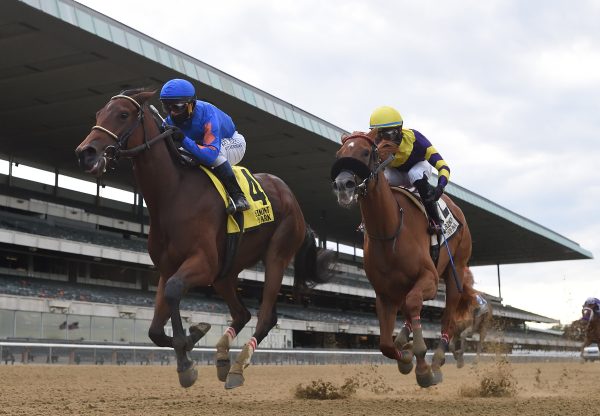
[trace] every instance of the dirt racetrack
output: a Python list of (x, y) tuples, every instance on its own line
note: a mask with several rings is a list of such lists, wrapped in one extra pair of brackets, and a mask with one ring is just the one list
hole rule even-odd
[[(376, 366), (329, 365), (325, 366), (252, 366), (246, 369), (246, 385), (234, 390), (225, 390), (216, 377), (216, 371), (213, 367), (199, 366), (199, 380), (189, 390), (179, 387), (175, 367), (148, 366), (0, 365), (0, 415), (136, 415), (145, 416), (162, 415), (242, 415), (246, 416), (273, 415), (437, 415), (441, 416), (488, 415), (532, 416), (570, 415), (576, 416), (597, 415), (600, 409), (600, 363), (543, 363), (509, 364), (506, 369), (516, 388), (512, 397), (465, 397), (464, 391), (477, 390), (486, 374), (496, 371), (497, 363), (487, 363), (476, 366), (468, 365), (461, 369), (448, 365), (444, 366), (444, 383), (427, 389), (418, 388), (413, 373), (403, 377), (394, 365)], [(307, 385), (319, 380), (341, 386), (348, 377), (360, 380), (362, 385), (349, 398), (334, 400), (312, 400), (295, 398), (296, 385)]]

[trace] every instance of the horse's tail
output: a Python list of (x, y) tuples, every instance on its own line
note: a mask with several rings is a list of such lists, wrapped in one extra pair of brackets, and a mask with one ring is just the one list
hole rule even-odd
[(305, 237), (302, 245), (296, 253), (294, 263), (294, 291), (298, 294), (319, 284), (328, 282), (334, 275), (333, 266), (335, 258), (335, 252), (322, 248), (317, 247), (315, 240), (316, 236), (313, 230), (307, 224), (305, 232)]
[(476, 295), (477, 293), (474, 288), (474, 278), (472, 273), (469, 267), (465, 267), (463, 272), (462, 285), (462, 291), (456, 310), (455, 315), (457, 320), (461, 320), (469, 318), (473, 309), (476, 305)]

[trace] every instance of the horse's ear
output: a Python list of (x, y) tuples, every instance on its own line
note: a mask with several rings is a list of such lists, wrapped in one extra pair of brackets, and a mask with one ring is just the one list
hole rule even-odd
[(341, 142), (343, 143), (346, 138), (350, 137), (350, 134), (346, 133), (343, 133), (341, 136)]
[(143, 91), (137, 94), (132, 97), (133, 98), (141, 105), (142, 105), (155, 94), (157, 90), (155, 89), (156, 90), (144, 91)]
[(376, 140), (377, 136), (378, 129), (374, 128), (375, 129), (371, 129), (366, 135), (374, 141)]

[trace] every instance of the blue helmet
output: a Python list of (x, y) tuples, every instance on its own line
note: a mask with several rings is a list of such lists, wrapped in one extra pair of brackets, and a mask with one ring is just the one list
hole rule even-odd
[(192, 83), (186, 80), (182, 79), (172, 79), (164, 84), (161, 90), (160, 95), (160, 100), (181, 100), (190, 101), (195, 99), (195, 89)]

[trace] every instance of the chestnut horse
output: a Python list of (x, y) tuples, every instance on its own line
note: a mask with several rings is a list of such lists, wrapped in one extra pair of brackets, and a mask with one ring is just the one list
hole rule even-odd
[[(286, 267), (295, 256), (294, 288), (299, 289), (309, 284), (327, 281), (331, 275), (329, 266), (333, 256), (331, 251), (317, 249), (313, 232), (306, 223), (298, 202), (290, 189), (281, 179), (269, 174), (258, 174), (248, 180), (258, 181), (272, 204), (274, 220), (245, 232), (231, 267), (220, 277), (226, 258), (226, 214), (223, 200), (206, 173), (197, 167), (184, 167), (177, 163), (173, 153), (176, 149), (170, 136), (171, 129), (162, 133), (147, 103), (156, 91), (138, 90), (124, 91), (113, 98), (96, 113), (96, 124), (76, 150), (80, 166), (89, 173), (99, 176), (120, 157), (132, 158), (135, 181), (144, 197), (150, 216), (150, 230), (148, 238), (148, 252), (160, 275), (156, 297), (154, 315), (149, 331), (149, 337), (157, 346), (174, 348), (177, 359), (177, 370), (181, 386), (190, 387), (197, 378), (197, 369), (187, 354), (210, 328), (208, 324), (191, 325), (190, 335), (186, 336), (180, 313), (180, 300), (190, 288), (213, 286), (216, 292), (223, 297), (229, 308), (232, 322), (218, 342), (216, 359), (218, 376), (228, 389), (240, 386), (244, 383), (243, 373), (256, 347), (277, 323), (276, 302)], [(229, 349), (233, 339), (251, 319), (251, 315), (237, 294), (237, 274), (260, 261), (265, 264), (264, 283), (255, 332), (231, 365)], [(174, 337), (167, 336), (164, 327), (170, 318)], [(251, 189), (260, 191), (255, 182)]]
[[(376, 293), (376, 310), (380, 326), (380, 349), (384, 356), (398, 361), (399, 370), (406, 375), (412, 370), (413, 353), (416, 358), (416, 378), (419, 386), (426, 387), (442, 381), (441, 366), (444, 362), (447, 343), (453, 332), (456, 316), (466, 314), (474, 296), (473, 287), (462, 282), (462, 273), (471, 255), (471, 237), (463, 214), (447, 195), (442, 197), (462, 226), (448, 242), (458, 273), (456, 277), (451, 276), (450, 258), (446, 249), (442, 249), (437, 268), (430, 257), (430, 236), (427, 231), (428, 225), (426, 216), (416, 204), (403, 193), (393, 191), (384, 176), (377, 146), (371, 136), (360, 132), (344, 137), (331, 172), (334, 192), (341, 207), (349, 207), (358, 201), (364, 226), (364, 266), (366, 274)], [(423, 301), (436, 298), (440, 274), (446, 282), (446, 305), (442, 318), (442, 338), (434, 355), (431, 368), (425, 359), (427, 349), (421, 324), (421, 313)], [(399, 310), (407, 321), (394, 341), (393, 335)], [(413, 334), (412, 352), (408, 340), (411, 330)]]
[[(474, 333), (478, 334), (478, 340), (476, 344), (476, 357), (475, 362), (477, 362), (481, 354), (487, 333), (492, 324), (493, 316), (493, 309), (489, 302), (483, 310), (477, 302), (473, 302), (468, 313), (464, 318), (457, 321), (454, 335), (450, 341), (449, 348), (455, 358), (458, 368), (464, 367), (464, 353), (467, 338), (472, 337)], [(473, 275), (469, 267), (464, 270), (463, 278), (463, 282), (469, 282), (472, 287), (474, 283)]]
[(591, 305), (584, 304), (582, 311), (582, 315), (581, 322), (587, 322), (587, 326), (585, 328), (585, 338), (581, 350), (581, 355), (583, 355), (584, 348), (588, 346), (593, 343), (597, 343), (600, 348), (600, 311), (592, 309)]

